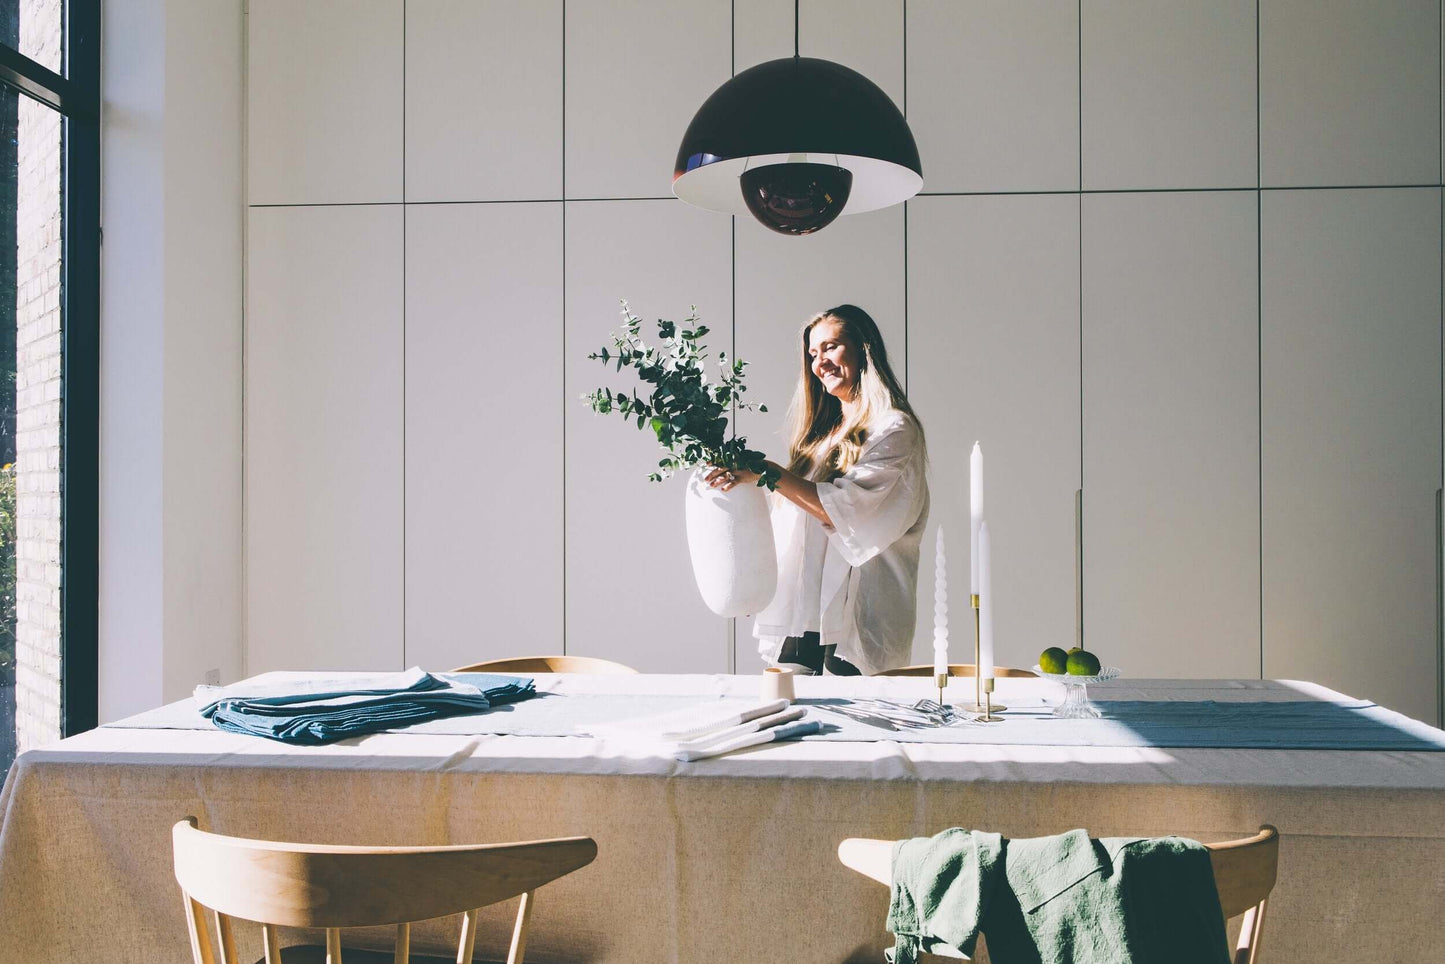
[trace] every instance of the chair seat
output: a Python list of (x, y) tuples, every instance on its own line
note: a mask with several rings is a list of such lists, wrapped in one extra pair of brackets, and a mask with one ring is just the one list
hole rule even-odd
[[(283, 964), (326, 964), (326, 949), (324, 945), (306, 944), (283, 947), (280, 954)], [(394, 952), (356, 949), (342, 946), (343, 964), (394, 964)], [(412, 964), (455, 964), (456, 955), (435, 956), (419, 954), (413, 951), (409, 959)], [(500, 964), (474, 957), (474, 964)], [(266, 964), (263, 958), (255, 964)]]

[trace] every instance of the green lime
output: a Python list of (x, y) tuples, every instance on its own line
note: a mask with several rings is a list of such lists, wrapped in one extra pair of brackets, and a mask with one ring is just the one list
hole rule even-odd
[(1085, 676), (1093, 676), (1098, 674), (1101, 668), (1100, 661), (1094, 654), (1082, 649), (1069, 654), (1067, 658), (1067, 671), (1068, 675)]
[(1068, 655), (1061, 647), (1050, 647), (1041, 653), (1039, 659), (1039, 667), (1045, 674), (1065, 674), (1067, 665)]

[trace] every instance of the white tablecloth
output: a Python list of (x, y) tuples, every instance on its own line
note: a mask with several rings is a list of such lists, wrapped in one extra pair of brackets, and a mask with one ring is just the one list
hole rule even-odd
[[(1096, 836), (1177, 833), (1208, 841), (1243, 835), (1271, 822), (1283, 832), (1280, 874), (1265, 933), (1268, 960), (1301, 962), (1366, 948), (1372, 961), (1427, 961), (1445, 941), (1445, 753), (1011, 746), (817, 742), (771, 745), (720, 759), (683, 763), (592, 738), (381, 734), (324, 748), (300, 748), (223, 732), (102, 728), (19, 757), (0, 797), (0, 963), (88, 960), (98, 951), (119, 960), (188, 961), (185, 921), (170, 866), (169, 827), (187, 814), (220, 833), (328, 843), (432, 844), (588, 834), (600, 844), (597, 862), (539, 892), (528, 961), (880, 961), (887, 890), (841, 867), (834, 852), (844, 836), (905, 837), (962, 825), (1029, 837), (1083, 826)], [(1119, 681), (1090, 689), (1095, 698), (1255, 700), (1346, 698), (1311, 684), (1250, 681)], [(755, 693), (756, 677), (541, 677), (538, 688), (562, 692)], [(928, 680), (819, 678), (799, 680), (799, 696), (880, 695), (915, 698), (930, 694)], [(486, 912), (478, 956), (504, 948), (511, 906)], [(1057, 689), (1041, 680), (999, 680), (999, 700), (1030, 701)], [(956, 680), (949, 697), (962, 699), (969, 681)]]

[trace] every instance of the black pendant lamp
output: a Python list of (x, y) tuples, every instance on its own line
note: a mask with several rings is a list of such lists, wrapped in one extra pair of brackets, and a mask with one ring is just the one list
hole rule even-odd
[(767, 227), (782, 234), (801, 235), (820, 230), (842, 214), (861, 213), (902, 203), (922, 188), (921, 166), (915, 142), (902, 113), (878, 86), (858, 72), (834, 62), (797, 56), (797, 12), (795, 3), (795, 56), (757, 65), (734, 76), (707, 99), (688, 126), (676, 158), (672, 191), (679, 198), (702, 208), (729, 214), (750, 214)]

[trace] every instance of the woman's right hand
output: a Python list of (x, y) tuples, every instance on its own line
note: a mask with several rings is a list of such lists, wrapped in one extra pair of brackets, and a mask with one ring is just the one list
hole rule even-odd
[(759, 478), (759, 474), (743, 469), (728, 469), (714, 465), (703, 479), (711, 486), (725, 492), (737, 485), (744, 484), (755, 484)]

